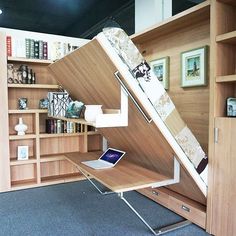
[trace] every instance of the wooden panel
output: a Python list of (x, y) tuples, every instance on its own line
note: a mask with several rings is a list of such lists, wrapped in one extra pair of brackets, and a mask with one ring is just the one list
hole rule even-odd
[(42, 178), (46, 177), (55, 176), (59, 177), (61, 175), (65, 175), (74, 173), (78, 173), (78, 169), (72, 164), (66, 160), (61, 160), (57, 161), (54, 161), (41, 163), (41, 169), (40, 167), (41, 172), (41, 176)]
[(162, 205), (163, 205), (173, 211), (187, 219), (203, 228), (205, 228), (206, 220), (206, 207), (181, 195), (162, 187), (163, 188), (148, 188), (137, 191), (141, 193)]
[(34, 164), (25, 164), (27, 165), (11, 166), (11, 180), (13, 183), (19, 181), (20, 183), (20, 181), (36, 179), (36, 165)]
[(10, 183), (9, 152), (8, 137), (9, 133), (8, 124), (8, 115), (6, 111), (8, 110), (8, 103), (7, 96), (8, 98), (7, 83), (7, 74), (6, 47), (6, 35), (2, 33), (0, 33), (0, 69), (0, 91), (1, 97), (0, 102), (1, 112), (0, 120), (1, 124), (0, 133), (0, 183), (0, 192), (5, 191), (7, 191), (10, 187)]
[(227, 4), (221, 3), (218, 1), (216, 1), (216, 6), (215, 10), (216, 12), (216, 16), (214, 20), (216, 21), (216, 24), (213, 26), (216, 27), (216, 35), (218, 35), (230, 32), (236, 30), (236, 24), (235, 20), (236, 16), (236, 7), (232, 7), (232, 6)]
[[(168, 56), (170, 58), (169, 69), (169, 88), (167, 91), (175, 105), (182, 118), (196, 137), (207, 154), (208, 148), (208, 137), (209, 115), (209, 77), (207, 77), (208, 86), (199, 87), (183, 88), (181, 86), (181, 71), (180, 54), (182, 52), (207, 45), (210, 45), (210, 24), (209, 20), (199, 22), (196, 24), (192, 24), (191, 27), (183, 27), (177, 31), (173, 31), (173, 32), (161, 37), (157, 37), (150, 41), (140, 45), (139, 46), (144, 53), (145, 58), (149, 61)], [(207, 69), (208, 73), (210, 69), (208, 65)]]
[[(50, 69), (58, 80), (77, 100), (81, 100), (86, 104), (102, 104), (103, 108), (112, 109), (119, 109), (120, 103), (120, 87), (114, 77), (115, 67), (96, 40), (92, 41), (54, 64), (50, 65)], [(129, 160), (152, 171), (156, 171), (172, 178), (173, 172), (173, 160), (174, 152), (170, 146), (156, 127), (154, 123), (148, 125), (133, 103), (129, 100), (129, 126), (120, 128), (99, 129), (99, 133), (106, 137), (110, 146), (125, 150), (129, 155)], [(181, 172), (181, 183), (173, 186), (171, 188), (204, 204), (206, 200), (204, 196), (186, 171), (182, 167)], [(206, 43), (207, 40), (203, 37), (202, 42)], [(205, 27), (208, 35), (209, 33), (209, 28)]]
[(219, 133), (218, 142), (215, 146), (215, 156), (213, 161), (212, 159), (212, 168), (214, 169), (213, 180), (213, 185), (211, 189), (214, 194), (212, 194), (212, 203), (210, 211), (211, 211), (211, 222), (213, 229), (212, 233), (215, 235), (221, 235), (234, 236), (236, 231), (236, 211), (235, 213), (236, 205), (236, 180), (236, 171), (235, 173), (236, 165), (236, 157), (235, 159), (236, 147), (235, 143), (236, 137), (236, 120), (231, 118), (215, 118), (215, 127), (219, 128)]
[(98, 134), (99, 135), (88, 135), (88, 151), (95, 151), (102, 150), (102, 136)]
[(71, 136), (68, 136), (64, 137), (46, 138), (41, 139), (40, 142), (40, 154), (43, 155), (55, 154), (67, 152), (73, 152), (80, 151), (80, 145), (79, 138), (76, 136), (69, 137)]

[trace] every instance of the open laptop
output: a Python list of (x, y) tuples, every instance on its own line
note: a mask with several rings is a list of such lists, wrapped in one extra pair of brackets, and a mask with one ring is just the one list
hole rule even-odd
[(111, 168), (115, 166), (118, 162), (125, 154), (125, 152), (117, 149), (112, 148), (108, 148), (99, 158), (98, 160), (87, 161), (81, 162), (84, 164), (94, 169), (100, 169)]

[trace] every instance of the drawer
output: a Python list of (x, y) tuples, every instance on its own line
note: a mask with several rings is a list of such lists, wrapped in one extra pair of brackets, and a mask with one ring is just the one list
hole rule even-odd
[(189, 204), (184, 201), (178, 199), (174, 197), (170, 196), (169, 203), (169, 209), (173, 211), (187, 219), (203, 228), (205, 228), (206, 220), (206, 211), (205, 207), (197, 203), (193, 204)]
[(163, 205), (168, 208), (169, 200), (169, 195), (157, 188), (144, 188), (146, 189), (142, 189), (137, 192), (139, 192), (144, 195), (155, 201), (160, 204)]

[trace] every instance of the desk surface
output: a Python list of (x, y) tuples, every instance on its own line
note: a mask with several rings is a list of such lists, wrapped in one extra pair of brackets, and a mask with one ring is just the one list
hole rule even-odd
[(115, 192), (123, 192), (140, 189), (148, 187), (151, 187), (154, 183), (170, 179), (170, 178), (155, 172), (133, 163), (127, 160), (127, 153), (123, 158), (115, 167), (108, 169), (100, 170), (96, 170), (89, 167), (81, 163), (82, 161), (93, 160), (98, 159), (102, 152), (89, 152), (87, 153), (69, 153), (65, 155), (67, 160), (78, 167), (82, 171), (95, 179), (101, 183), (108, 188)]

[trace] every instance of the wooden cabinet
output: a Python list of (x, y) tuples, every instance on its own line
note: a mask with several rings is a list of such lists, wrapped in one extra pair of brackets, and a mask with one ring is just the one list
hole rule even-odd
[[(95, 131), (89, 131), (88, 126), (85, 121), (80, 124), (81, 132), (77, 133), (56, 133), (50, 134), (46, 133), (46, 128), (47, 110), (39, 109), (39, 99), (46, 98), (49, 91), (58, 91), (60, 87), (57, 83), (56, 79), (49, 73), (48, 66), (52, 61), (46, 60), (6, 57), (5, 45), (5, 35), (1, 33), (1, 41), (5, 48), (1, 52), (1, 91), (4, 95), (1, 101), (2, 108), (5, 112), (1, 118), (3, 131), (1, 127), (1, 153), (0, 164), (1, 172), (0, 191), (14, 190), (40, 186), (56, 183), (60, 183), (84, 179), (77, 169), (65, 159), (65, 153), (72, 152), (86, 152), (101, 149), (101, 135)], [(16, 69), (22, 65), (26, 65), (36, 73), (36, 84), (7, 83), (7, 64), (13, 64)], [(25, 135), (19, 136), (14, 128), (21, 116), (24, 122), (28, 127)], [(28, 146), (28, 152), (29, 156), (28, 160), (18, 160), (17, 155), (17, 150), (18, 146)], [(27, 110), (19, 110), (18, 105), (18, 98), (28, 98)]]
[(218, 129), (218, 135), (215, 146), (215, 154), (213, 162), (212, 160), (213, 178), (212, 183), (213, 187), (212, 190), (213, 192), (211, 206), (211, 223), (212, 233), (215, 235), (224, 235), (231, 236), (235, 235), (236, 229), (236, 200), (236, 180), (236, 147), (235, 143), (236, 137), (236, 119), (219, 117), (215, 119), (215, 128)]
[(209, 181), (207, 209), (207, 228), (208, 232), (218, 236), (224, 235), (231, 236), (236, 235), (236, 208), (235, 199), (236, 195), (235, 176), (236, 161), (234, 140), (235, 140), (236, 121), (234, 118), (226, 117), (226, 112), (227, 108), (226, 103), (227, 98), (232, 97), (236, 97), (236, 26), (235, 22), (236, 14), (236, 2), (233, 0), (216, 0), (211, 2), (211, 76), (210, 99), (210, 125), (209, 129), (210, 133), (209, 144)]

